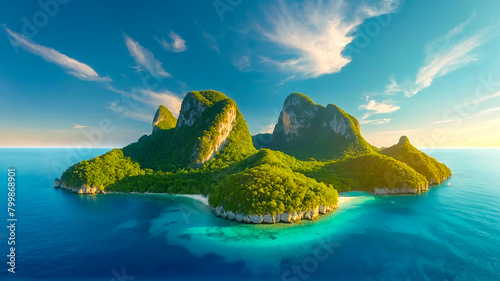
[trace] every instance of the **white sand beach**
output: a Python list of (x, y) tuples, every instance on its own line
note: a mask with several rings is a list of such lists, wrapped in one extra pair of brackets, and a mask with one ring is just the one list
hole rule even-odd
[[(205, 196), (200, 194), (178, 194), (174, 196), (178, 196), (187, 197), (196, 200), (208, 206), (209, 206), (208, 199), (209, 198)], [(339, 206), (348, 202), (349, 202), (354, 199), (359, 198), (357, 197), (351, 197), (343, 196), (339, 196), (338, 201), (338, 206)]]
[(187, 197), (196, 200), (208, 206), (209, 206), (208, 199), (209, 198), (205, 196), (200, 194), (178, 194), (174, 196), (178, 196)]
[(339, 196), (338, 200), (338, 204), (337, 205), (339, 206), (348, 202), (352, 201), (353, 199), (360, 198), (358, 197), (351, 197), (343, 196)]

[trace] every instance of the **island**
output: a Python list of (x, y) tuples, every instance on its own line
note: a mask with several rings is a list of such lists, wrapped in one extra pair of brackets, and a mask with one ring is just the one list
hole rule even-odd
[(415, 194), (426, 192), (430, 185), (438, 185), (452, 174), (448, 167), (414, 147), (406, 136), (402, 136), (396, 145), (386, 148), (377, 148), (370, 144), (361, 136), (359, 121), (334, 104), (324, 106), (316, 104), (304, 94), (292, 93), (285, 100), (279, 118), (272, 134), (259, 134), (251, 137), (246, 121), (234, 101), (222, 93), (212, 90), (189, 92), (183, 99), (178, 119), (164, 106), (159, 107), (154, 117), (152, 134), (141, 136), (138, 141), (120, 149), (114, 149), (103, 155), (77, 163), (67, 169), (55, 183), (55, 187), (81, 194), (104, 194), (110, 192), (131, 193), (201, 194), (207, 196), (216, 216), (232, 220), (249, 223), (290, 223), (317, 219), (320, 215), (330, 213), (337, 208), (339, 192), (354, 191), (366, 191), (377, 195), (396, 194)]

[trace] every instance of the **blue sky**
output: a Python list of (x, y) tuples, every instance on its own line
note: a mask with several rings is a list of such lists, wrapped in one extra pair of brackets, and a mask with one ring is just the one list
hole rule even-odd
[(365, 138), (376, 146), (390, 146), (404, 134), (418, 147), (500, 147), (500, 2), (495, 0), (473, 1), (390, 0), (342, 1), (260, 1), (238, 0), (173, 1), (98, 1), (42, 0), (38, 1), (1, 1), (0, 19), (0, 147), (66, 147), (70, 146), (121, 147), (151, 131), (151, 121), (157, 107), (162, 103), (177, 115), (183, 95), (192, 90), (214, 89), (224, 93), (236, 101), (248, 124), (252, 134), (271, 130), (276, 122), (284, 99), (292, 92), (302, 92), (320, 104), (334, 103), (358, 119)]

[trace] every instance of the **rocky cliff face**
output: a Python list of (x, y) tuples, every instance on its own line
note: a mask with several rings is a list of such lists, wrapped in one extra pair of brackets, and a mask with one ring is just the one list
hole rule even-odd
[(358, 121), (354, 118), (335, 105), (330, 104), (326, 107), (316, 104), (305, 95), (298, 93), (292, 93), (286, 99), (274, 130), (272, 139), (269, 144), (269, 148), (282, 151), (300, 158), (306, 158), (313, 157), (317, 159), (326, 160), (343, 157), (346, 152), (351, 153), (365, 153), (371, 149), (370, 145), (361, 137), (359, 125)]
[(207, 107), (206, 103), (203, 102), (193, 94), (188, 94), (183, 101), (181, 106), (181, 110), (179, 114), (179, 118), (177, 122), (177, 127), (188, 126), (192, 126), (196, 120), (200, 117)]
[(90, 194), (88, 195), (97, 194), (105, 194), (105, 192), (95, 187), (83, 185), (79, 187), (75, 187), (67, 186), (65, 182), (61, 180), (57, 179), (55, 181), (55, 188), (60, 188), (74, 193), (83, 194)]
[(215, 125), (215, 129), (217, 133), (213, 136), (210, 136), (210, 141), (207, 141), (207, 146), (206, 150), (207, 152), (203, 155), (200, 154), (200, 150), (196, 150), (192, 158), (197, 159), (196, 164), (202, 164), (214, 158), (217, 152), (220, 152), (228, 143), (227, 139), (232, 131), (236, 124), (237, 110), (234, 105), (227, 110), (223, 116), (222, 120)]
[(250, 223), (257, 224), (263, 223), (270, 224), (282, 222), (283, 223), (293, 223), (298, 222), (304, 219), (307, 220), (314, 220), (318, 219), (320, 214), (323, 215), (334, 211), (338, 206), (329, 206), (321, 205), (316, 208), (309, 210), (303, 211), (289, 212), (285, 212), (281, 214), (271, 215), (272, 214), (258, 215), (247, 215), (240, 213), (235, 213), (231, 211), (226, 211), (221, 204), (220, 206), (216, 207), (214, 211), (216, 215), (225, 219), (234, 220), (240, 222)]
[(386, 187), (374, 188), (373, 194), (378, 195), (382, 195), (401, 194), (417, 194), (428, 191), (428, 185), (418, 187), (416, 189), (408, 187), (405, 183), (403, 187), (397, 188), (391, 187), (393, 188)]

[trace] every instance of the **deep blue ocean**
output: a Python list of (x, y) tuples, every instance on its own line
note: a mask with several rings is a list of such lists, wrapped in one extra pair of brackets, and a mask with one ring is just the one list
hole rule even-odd
[[(104, 280), (109, 281), (150, 280), (441, 280), (500, 280), (500, 149), (458, 149), (426, 150), (428, 154), (447, 164), (453, 172), (453, 176), (441, 185), (432, 188), (428, 193), (414, 196), (373, 196), (357, 192), (346, 194), (357, 198), (340, 207), (336, 212), (317, 221), (298, 224), (256, 225), (239, 224), (215, 217), (207, 206), (189, 198), (160, 195), (128, 194), (111, 194), (96, 196), (82, 196), (54, 188), (54, 179), (60, 176), (64, 169), (75, 162), (104, 153), (108, 149), (93, 149), (89, 151), (76, 151), (72, 149), (0, 149), (0, 209), (2, 220), (0, 224), (0, 246), (2, 258), (0, 280)], [(10, 233), (7, 227), (7, 168), (16, 168), (16, 274), (7, 272), (9, 248), (7, 241)]]

